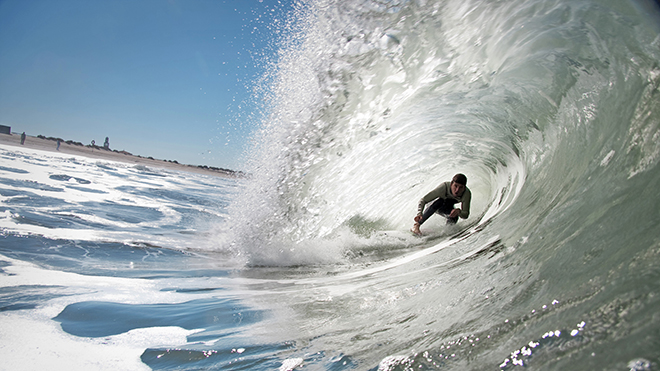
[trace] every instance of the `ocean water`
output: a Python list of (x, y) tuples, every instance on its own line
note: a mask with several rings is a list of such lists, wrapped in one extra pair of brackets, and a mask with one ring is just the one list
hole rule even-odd
[[(255, 86), (266, 114), (246, 162), (250, 178), (231, 179), (142, 167), (0, 145), (0, 369), (261, 370), (518, 370), (658, 370), (660, 366), (660, 87), (660, 20), (656, 3), (624, 0), (572, 1), (395, 0), (298, 2), (283, 28), (278, 59)], [(424, 223), (422, 239), (408, 234), (418, 199), (457, 172), (465, 173), (474, 198), (470, 218), (449, 227), (437, 216)]]

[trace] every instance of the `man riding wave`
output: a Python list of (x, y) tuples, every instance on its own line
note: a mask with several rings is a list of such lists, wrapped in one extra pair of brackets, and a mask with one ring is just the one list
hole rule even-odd
[[(421, 235), (420, 227), (432, 214), (437, 213), (447, 218), (447, 224), (454, 224), (458, 221), (459, 217), (464, 219), (468, 218), (470, 212), (471, 192), (466, 186), (467, 180), (465, 175), (459, 173), (454, 176), (451, 182), (444, 182), (420, 199), (418, 206), (418, 212), (414, 219), (415, 222), (411, 230), (415, 235)], [(454, 208), (455, 204), (461, 202), (461, 208)], [(432, 201), (434, 202), (424, 210), (425, 206)]]

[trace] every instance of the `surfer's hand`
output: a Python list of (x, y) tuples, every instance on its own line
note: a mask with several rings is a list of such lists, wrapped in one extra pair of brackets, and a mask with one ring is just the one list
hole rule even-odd
[(461, 211), (460, 209), (454, 209), (450, 212), (449, 216), (453, 218), (458, 217)]
[(422, 215), (418, 215), (414, 217), (414, 221), (416, 222), (420, 222), (422, 218)]

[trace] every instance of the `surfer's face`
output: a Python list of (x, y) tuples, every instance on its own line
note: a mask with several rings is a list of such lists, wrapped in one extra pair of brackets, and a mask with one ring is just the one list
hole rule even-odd
[(465, 190), (465, 185), (460, 184), (452, 181), (451, 184), (451, 192), (453, 196), (458, 197), (462, 195)]

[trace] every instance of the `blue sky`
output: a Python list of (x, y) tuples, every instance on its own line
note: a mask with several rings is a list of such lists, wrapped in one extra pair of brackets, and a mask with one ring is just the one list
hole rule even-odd
[(134, 154), (198, 165), (206, 165), (242, 170), (241, 159), (249, 135), (260, 123), (250, 93), (253, 84), (277, 50), (274, 36), (291, 8), (290, 1), (258, 0), (0, 0), (0, 124), (10, 126), (13, 132), (59, 137), (88, 144), (93, 140), (100, 145), (109, 136), (111, 149), (125, 150)]

